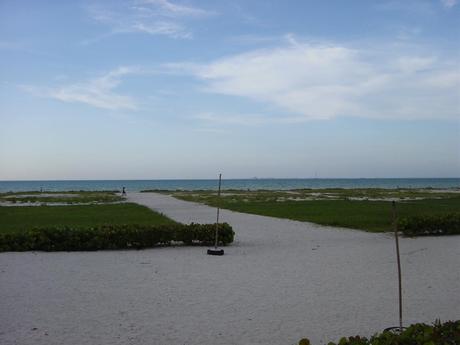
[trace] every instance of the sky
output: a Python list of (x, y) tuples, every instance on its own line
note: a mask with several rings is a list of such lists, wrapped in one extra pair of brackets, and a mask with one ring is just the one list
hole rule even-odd
[(214, 178), (220, 172), (226, 178), (309, 178), (460, 177), (460, 1), (456, 0), (315, 0), (280, 1), (266, 0), (201, 1), (197, 0), (52, 1), (0, 0), (0, 180), (113, 179)]

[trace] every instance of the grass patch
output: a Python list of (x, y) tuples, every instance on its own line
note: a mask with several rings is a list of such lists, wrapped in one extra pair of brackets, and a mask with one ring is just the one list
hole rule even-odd
[(161, 214), (155, 212), (146, 207), (132, 203), (123, 203), (121, 204), (102, 205), (42, 206), (22, 206), (0, 207), (0, 233), (8, 233), (25, 231), (37, 227), (60, 227), (64, 226), (82, 228), (92, 227), (107, 224), (115, 225), (128, 224), (151, 225), (175, 224), (174, 221)]
[[(269, 200), (281, 202), (290, 201), (315, 200), (358, 200), (381, 201), (390, 199), (405, 200), (432, 199), (442, 199), (460, 197), (460, 188), (439, 189), (425, 188), (400, 188), (394, 189), (372, 188), (358, 188), (354, 189), (338, 188), (325, 188), (321, 189), (305, 189), (283, 190), (242, 190), (226, 189), (221, 192), (224, 198), (246, 199), (248, 201), (269, 201)], [(212, 190), (176, 191), (154, 190), (151, 191), (166, 194), (172, 194), (177, 197), (205, 199), (215, 197), (216, 192)], [(149, 192), (149, 190), (141, 191), (142, 192)]]
[[(404, 189), (398, 190), (370, 189), (347, 190), (335, 189), (322, 190), (268, 191), (225, 191), (222, 197), (218, 200), (215, 192), (207, 191), (174, 192), (170, 194), (180, 199), (198, 202), (213, 206), (219, 206), (223, 208), (241, 212), (294, 220), (314, 222), (318, 224), (358, 229), (373, 232), (382, 232), (392, 230), (391, 202), (384, 199), (399, 198), (397, 204), (398, 214), (400, 218), (428, 215), (443, 215), (460, 211), (460, 195), (449, 191), (413, 190)], [(380, 200), (354, 200), (351, 198), (371, 198), (382, 199)], [(416, 199), (426, 197), (426, 199)]]
[[(180, 224), (159, 213), (153, 211), (146, 207), (133, 203), (115, 204), (56, 206), (22, 206), (0, 207), (0, 251), (28, 251), (32, 250), (53, 251), (66, 251), (116, 249), (138, 249), (180, 244), (187, 245), (209, 245), (214, 244), (215, 224)], [(234, 232), (229, 224), (219, 224), (219, 244), (224, 245), (232, 243), (234, 238)]]

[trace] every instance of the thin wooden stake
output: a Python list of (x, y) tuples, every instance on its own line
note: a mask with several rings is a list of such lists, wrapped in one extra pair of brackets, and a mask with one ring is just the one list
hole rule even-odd
[(219, 221), (220, 203), (221, 185), (221, 174), (219, 174), (219, 182), (218, 193), (218, 197), (217, 216), (216, 222), (215, 237), (215, 249), (217, 249), (218, 243), (218, 229)]
[(397, 262), (398, 270), (398, 281), (399, 303), (399, 326), (401, 330), (402, 328), (402, 280), (401, 273), (400, 252), (399, 247), (398, 226), (398, 220), (395, 201), (392, 201), (393, 219), (394, 232), (396, 245)]

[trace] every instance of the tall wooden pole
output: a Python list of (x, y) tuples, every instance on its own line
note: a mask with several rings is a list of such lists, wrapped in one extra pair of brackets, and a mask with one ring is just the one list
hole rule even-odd
[(399, 247), (398, 226), (398, 220), (395, 201), (392, 202), (393, 218), (393, 222), (395, 239), (396, 247), (397, 260), (398, 274), (398, 281), (399, 303), (399, 326), (401, 330), (402, 328), (402, 282), (401, 273), (400, 252)]
[(216, 221), (215, 238), (215, 249), (217, 249), (218, 243), (218, 231), (219, 221), (220, 203), (221, 185), (221, 174), (219, 174), (219, 183), (218, 190), (218, 194), (217, 217)]

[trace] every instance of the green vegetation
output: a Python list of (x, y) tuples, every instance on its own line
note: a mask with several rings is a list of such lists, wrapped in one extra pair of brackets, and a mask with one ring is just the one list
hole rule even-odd
[[(198, 224), (183, 225), (177, 223), (163, 215), (155, 212), (146, 207), (132, 203), (122, 203), (120, 204), (98, 205), (45, 206), (18, 206), (0, 207), (0, 251), (22, 251), (33, 250), (56, 251), (144, 248), (160, 245), (169, 245), (179, 243), (190, 245), (208, 245), (213, 243), (214, 237), (215, 225), (209, 224), (202, 225)], [(233, 242), (234, 232), (228, 224), (221, 224), (219, 236), (220, 243), (224, 245)]]
[[(164, 224), (160, 225), (105, 225), (88, 228), (60, 227), (48, 227), (34, 229), (22, 232), (0, 233), (0, 251), (28, 251), (32, 250), (53, 251), (81, 251), (111, 249), (139, 249), (153, 247), (159, 245), (171, 245), (179, 242), (189, 245), (209, 245), (214, 244), (215, 224), (192, 224), (188, 225), (178, 224)], [(223, 245), (233, 242), (234, 233), (229, 224), (219, 224), (219, 242)]]
[[(460, 344), (460, 321), (450, 321), (443, 323), (438, 321), (431, 325), (421, 324), (423, 323), (414, 324), (401, 332), (400, 334), (387, 331), (375, 335), (368, 339), (365, 337), (358, 336), (350, 337), (343, 337), (337, 344), (338, 345), (456, 345)], [(307, 338), (300, 340), (299, 345), (310, 345), (310, 341)], [(327, 345), (337, 345), (333, 342), (331, 342)]]
[(121, 204), (99, 205), (43, 206), (16, 206), (0, 207), (0, 233), (6, 233), (23, 232), (38, 227), (92, 227), (107, 224), (117, 225), (118, 224), (128, 224), (151, 225), (172, 224), (176, 223), (163, 215), (154, 212), (146, 207), (132, 203), (123, 203)]
[(69, 191), (61, 192), (49, 191), (44, 192), (31, 191), (27, 192), (14, 192), (0, 193), (0, 202), (19, 203), (62, 203), (66, 204), (87, 203), (105, 203), (118, 202), (123, 200), (118, 191)]
[(399, 218), (403, 218), (424, 215), (443, 215), (460, 211), (460, 195), (458, 190), (402, 189), (325, 189), (315, 190), (309, 189), (307, 190), (277, 191), (233, 191), (225, 190), (219, 201), (214, 191), (185, 191), (168, 192), (173, 196), (184, 200), (198, 202), (213, 206), (218, 206), (235, 211), (295, 220), (313, 222), (318, 224), (366, 230), (374, 232), (392, 231), (392, 213), (390, 200), (396, 199)]
[(429, 215), (415, 216), (402, 219), (399, 223), (399, 229), (407, 236), (417, 236), (440, 235), (447, 235), (460, 234), (460, 213), (452, 213), (454, 214), (440, 215)]
[[(405, 201), (425, 199), (442, 199), (460, 197), (460, 188), (441, 189), (423, 188), (403, 188), (393, 189), (371, 188), (358, 188), (354, 189), (338, 188), (325, 188), (323, 189), (305, 189), (283, 190), (241, 190), (227, 189), (222, 192), (223, 197), (237, 201), (241, 199), (249, 201), (272, 201), (283, 202), (313, 200), (367, 200), (372, 201), (395, 200)], [(211, 198), (215, 198), (216, 192), (212, 190), (202, 190), (186, 191), (178, 190), (174, 191), (158, 190), (145, 190), (141, 192), (155, 192), (167, 194), (172, 194), (178, 197), (204, 199)]]

